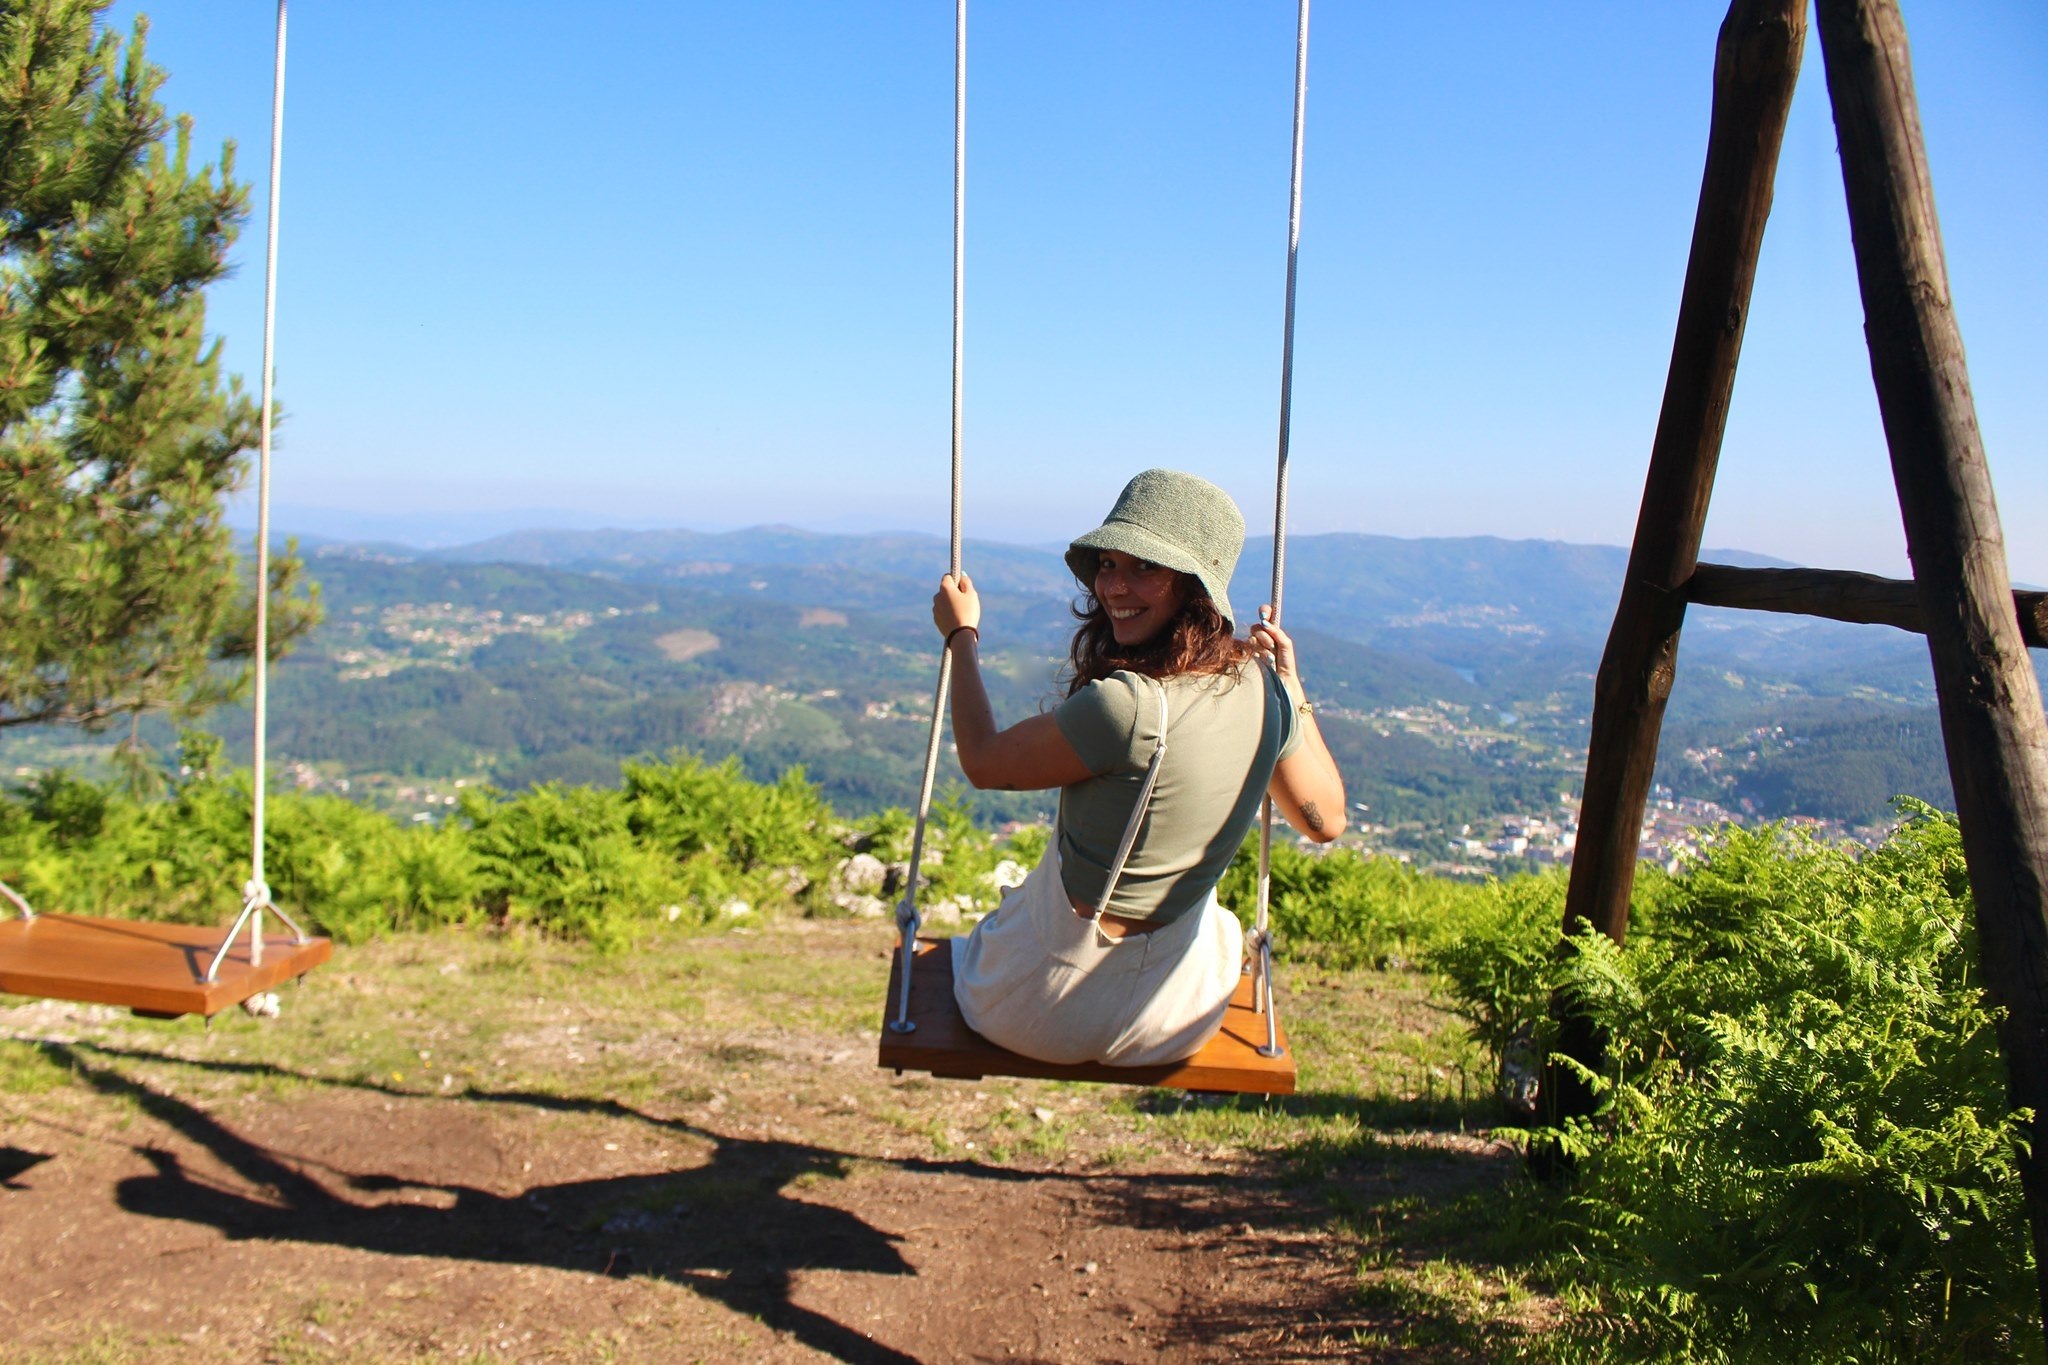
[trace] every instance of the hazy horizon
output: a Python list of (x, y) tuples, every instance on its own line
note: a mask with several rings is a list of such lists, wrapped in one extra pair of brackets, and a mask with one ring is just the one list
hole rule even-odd
[[(785, 530), (824, 536), (918, 536), (943, 546), (948, 536), (945, 529), (893, 526), (847, 528), (768, 520), (732, 525), (700, 525), (661, 519), (627, 521), (552, 509), (509, 509), (505, 511), (443, 514), (427, 512), (383, 513), (346, 509), (280, 507), (272, 509), (273, 537), (309, 537), (324, 544), (388, 544), (426, 552), (463, 548), (501, 537), (524, 534), (586, 534), (610, 531), (637, 533), (683, 532), (706, 535), (734, 535), (760, 531)], [(1407, 541), (1496, 540), (1626, 550), (1626, 544), (1537, 536), (1510, 536), (1481, 531), (1465, 535), (1405, 535), (1368, 531), (1289, 531), (1290, 540), (1340, 535)], [(970, 541), (1057, 553), (1067, 543), (1066, 538), (1024, 538), (968, 532)], [(1768, 559), (1778, 558), (1739, 546), (1707, 546), (1701, 552), (1704, 559), (1719, 554)], [(229, 525), (253, 535), (254, 512), (229, 517)], [(1248, 527), (1248, 543), (1270, 540), (1270, 527)], [(934, 560), (933, 573), (943, 572), (944, 563)]]
[[(841, 532), (946, 527), (951, 333), (952, 5), (785, 1), (667, 8), (594, 0), (572, 14), (528, 0), (477, 9), (365, 0), (292, 13), (278, 280), (279, 504), (505, 527), (537, 509), (585, 524), (803, 525)], [(1603, 6), (1569, 24), (1542, 6), (1483, 0), (1469, 7), (1321, 6), (1311, 30), (1292, 445), (1294, 531), (1629, 542), (1657, 419), (1700, 184), (1722, 0)], [(965, 445), (968, 532), (1016, 542), (1061, 539), (1092, 523), (1137, 468), (1168, 464), (1214, 479), (1266, 522), (1277, 424), (1295, 6), (973, 0), (968, 39)], [(1706, 538), (1793, 561), (1903, 576), (1907, 559), (1871, 377), (1822, 57), (1810, 42), (1788, 124)], [(2048, 9), (2035, 0), (1908, 5), (1913, 73), (1957, 318), (2017, 578), (2048, 581), (2047, 255)], [(146, 9), (166, 110), (193, 116), (193, 156), (210, 161), (233, 138), (254, 213), (207, 313), (228, 370), (253, 380), (259, 361), (273, 12), (208, 0), (117, 0), (112, 28)]]

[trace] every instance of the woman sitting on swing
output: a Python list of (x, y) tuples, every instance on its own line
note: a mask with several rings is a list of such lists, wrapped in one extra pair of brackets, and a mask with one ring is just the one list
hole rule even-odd
[(1189, 474), (1154, 469), (1132, 478), (1101, 527), (1072, 542), (1065, 559), (1082, 586), (1067, 695), (1054, 710), (999, 729), (978, 668), (980, 598), (966, 575), (943, 577), (933, 613), (954, 660), (953, 731), (962, 771), (977, 789), (1061, 789), (1055, 834), (1039, 864), (969, 936), (953, 939), (955, 995), (967, 1023), (992, 1042), (1026, 1056), (1055, 1063), (1163, 1064), (1191, 1056), (1219, 1029), (1243, 968), (1240, 922), (1217, 900), (1216, 887), (1269, 794), (1292, 826), (1319, 843), (1335, 839), (1345, 823), (1342, 781), (1302, 693), (1293, 644), (1263, 608), (1247, 639), (1235, 638), (1227, 587), (1245, 538), (1243, 516), (1225, 491)]

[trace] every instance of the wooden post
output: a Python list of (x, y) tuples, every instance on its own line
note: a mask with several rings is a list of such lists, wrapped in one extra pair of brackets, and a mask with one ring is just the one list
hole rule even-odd
[[(1807, 31), (1805, 0), (1734, 0), (1718, 33), (1708, 149), (1670, 364), (1635, 537), (1617, 612), (1598, 673), (1579, 828), (1564, 916), (1567, 934), (1589, 922), (1618, 943), (1625, 937), (1640, 835), (1686, 603), (1718, 460), (1779, 154)], [(1554, 1121), (1591, 1112), (1592, 1096), (1567, 1070), (1548, 1065), (1541, 1086), (1545, 1112)], [(1561, 1002), (1558, 1050), (1592, 1068), (1599, 1066), (1603, 1042), (1570, 1002)]]
[(1583, 802), (1566, 908), (1567, 929), (1588, 921), (1619, 943), (1625, 936), (1641, 826), (1692, 573), (1697, 557), (1725, 425), (1782, 140), (1807, 28), (1804, 0), (1735, 0), (1720, 30), (1715, 63), (1715, 91), (1707, 157), (1667, 381), (1626, 578), (1598, 675)]
[(1928, 640), (1975, 906), (1986, 991), (2005, 1012), (2000, 1027), (2012, 1102), (2033, 1111), (2032, 1147), (2023, 1172), (2044, 1311), (2048, 1323), (2048, 717), (2016, 623), (2000, 525), (1951, 301), (1902, 20), (1894, 0), (1818, 0), (1820, 34), (1840, 150), (1871, 363)]

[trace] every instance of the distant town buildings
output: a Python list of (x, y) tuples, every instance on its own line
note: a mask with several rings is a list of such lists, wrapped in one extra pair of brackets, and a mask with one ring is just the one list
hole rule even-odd
[(457, 667), (477, 650), (507, 635), (525, 634), (563, 640), (592, 626), (597, 620), (654, 611), (655, 605), (536, 613), (518, 613), (441, 603), (402, 603), (383, 608), (359, 607), (329, 627), (342, 641), (329, 648), (328, 657), (341, 667), (338, 676), (343, 682), (381, 678), (407, 667)]

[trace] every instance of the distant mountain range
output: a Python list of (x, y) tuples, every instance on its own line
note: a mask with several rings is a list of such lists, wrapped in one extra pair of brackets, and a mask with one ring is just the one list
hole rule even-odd
[[(616, 781), (619, 760), (678, 749), (739, 759), (759, 778), (801, 762), (842, 810), (908, 803), (916, 791), (937, 655), (928, 602), (949, 550), (941, 538), (908, 534), (838, 535), (765, 526), (726, 534), (678, 530), (531, 530), (444, 548), (307, 539), (328, 619), (276, 672), (271, 750), (304, 780), (425, 797), (456, 782)], [(1332, 533), (1289, 538), (1285, 616), (1353, 794), (1385, 822), (1437, 827), (1551, 804), (1579, 781), (1595, 671), (1627, 558), (1622, 548), (1489, 538), (1422, 539)], [(1808, 814), (1859, 822), (1879, 817), (1897, 792), (1948, 802), (1924, 643), (1889, 629), (1702, 608), (1689, 616), (1659, 776), (1672, 790), (1742, 805), (1758, 815)], [(969, 541), (963, 558), (984, 594), (988, 672), (999, 715), (1019, 717), (1052, 699), (1077, 589), (1056, 546)], [(1271, 545), (1252, 540), (1230, 590), (1242, 621), (1268, 596)], [(67, 760), (46, 735), (0, 738), (0, 757), (13, 764)], [(979, 794), (976, 809), (988, 819), (1045, 813), (1043, 794)], [(214, 725), (246, 757), (246, 719), (228, 711)], [(1778, 561), (1714, 550), (1706, 558), (1751, 566)]]
[[(1341, 533), (1289, 538), (1284, 615), (1291, 629), (1351, 642), (1386, 656), (1455, 671), (1484, 699), (1511, 705), (1589, 677), (1608, 631), (1628, 553), (1623, 548), (1483, 537), (1418, 539)], [(949, 558), (941, 538), (905, 533), (842, 535), (766, 526), (721, 534), (683, 530), (531, 530), (439, 550), (329, 542), (312, 547), (316, 560), (376, 556), (422, 563), (536, 565), (627, 582), (685, 584), (700, 591), (857, 607), (905, 623), (925, 621), (931, 590)], [(1700, 607), (1689, 615), (1680, 692), (1690, 673), (1759, 672), (1816, 695), (1880, 693), (1923, 704), (1933, 696), (1922, 642), (1897, 630)], [(1076, 588), (1057, 547), (968, 540), (962, 558), (986, 598), (994, 630), (1031, 648), (1062, 648), (1072, 622), (1055, 604), (1071, 601)], [(1270, 595), (1271, 539), (1248, 540), (1230, 591), (1241, 618)], [(1704, 559), (1747, 566), (1788, 567), (1785, 562), (1741, 551), (1708, 550)]]

